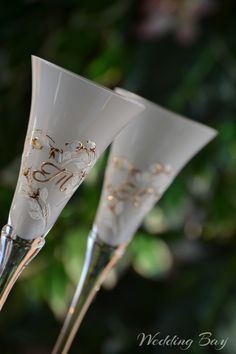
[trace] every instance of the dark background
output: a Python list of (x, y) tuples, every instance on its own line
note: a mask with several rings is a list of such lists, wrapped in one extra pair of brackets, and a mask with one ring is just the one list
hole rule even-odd
[[(71, 353), (92, 354), (183, 353), (178, 347), (139, 347), (136, 339), (139, 332), (154, 333), (160, 330), (162, 338), (167, 334), (195, 340), (195, 344), (187, 352), (193, 354), (215, 353), (213, 347), (199, 347), (197, 343), (199, 332), (211, 331), (217, 339), (229, 337), (228, 343), (221, 353), (232, 354), (236, 353), (236, 215), (236, 40), (235, 1), (185, 0), (145, 0), (43, 1), (0, 1), (0, 217), (1, 225), (5, 225), (13, 194), (28, 121), (31, 95), (31, 54), (37, 55), (109, 87), (121, 86), (136, 92), (172, 110), (219, 129), (219, 136), (187, 165), (159, 203), (146, 218), (119, 267), (113, 272), (91, 308), (74, 343)], [(59, 332), (64, 315), (80, 275), (87, 235), (92, 224), (99, 198), (106, 159), (106, 154), (99, 162), (64, 211), (48, 237), (46, 246), (23, 274), (11, 294), (0, 316), (0, 354), (49, 354)]]

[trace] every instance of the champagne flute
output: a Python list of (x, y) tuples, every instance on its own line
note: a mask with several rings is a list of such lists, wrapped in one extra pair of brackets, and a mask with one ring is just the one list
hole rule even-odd
[(216, 131), (202, 124), (191, 121), (167, 110), (141, 97), (122, 89), (117, 88), (116, 92), (125, 97), (131, 97), (147, 107), (135, 121), (131, 122), (118, 136), (113, 143), (109, 157), (102, 193), (94, 224), (88, 239), (85, 261), (80, 281), (69, 309), (61, 332), (52, 354), (67, 354), (78, 329), (94, 297), (110, 270), (121, 257), (127, 245), (131, 240), (145, 216), (160, 198), (186, 163), (216, 135)]
[(124, 97), (73, 73), (33, 55), (32, 60), (32, 96), (30, 116), (19, 176), (9, 215), (8, 223), (2, 229), (0, 241), (0, 309), (1, 309), (10, 291), (21, 272), (26, 266), (37, 254), (43, 246), (45, 237), (56, 221), (59, 215), (77, 188), (81, 184), (101, 153), (106, 149), (120, 130), (134, 117), (143, 110), (144, 106), (131, 99)]

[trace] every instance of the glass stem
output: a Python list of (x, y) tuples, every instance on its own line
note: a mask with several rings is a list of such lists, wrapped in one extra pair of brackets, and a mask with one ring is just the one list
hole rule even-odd
[(9, 225), (5, 225), (1, 232), (0, 245), (0, 310), (1, 310), (10, 292), (16, 281), (21, 273), (29, 263), (38, 253), (45, 243), (43, 238), (40, 237), (32, 240), (26, 240), (21, 238), (14, 234), (13, 228)]
[(124, 244), (118, 247), (111, 246), (98, 239), (96, 232), (92, 231), (88, 239), (85, 261), (81, 277), (72, 302), (70, 306), (62, 329), (52, 353), (53, 354), (67, 354), (70, 348), (81, 323), (97, 292), (99, 291), (100, 287), (111, 269), (117, 262), (123, 254), (125, 248)]

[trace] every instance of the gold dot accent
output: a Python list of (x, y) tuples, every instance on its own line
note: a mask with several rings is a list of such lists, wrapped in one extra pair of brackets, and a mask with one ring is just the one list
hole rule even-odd
[(150, 194), (154, 193), (154, 189), (153, 188), (149, 188), (148, 187), (147, 192)]
[(36, 138), (32, 138), (31, 142), (33, 149), (36, 149), (41, 150), (43, 147), (40, 142), (38, 137), (34, 137)]
[(25, 168), (27, 169), (23, 170), (23, 174), (26, 178), (28, 176), (29, 172), (29, 168)]
[(74, 314), (75, 310), (75, 308), (74, 307), (70, 307), (68, 312), (72, 315)]
[(163, 170), (163, 166), (160, 164), (156, 164), (156, 172), (161, 172)]

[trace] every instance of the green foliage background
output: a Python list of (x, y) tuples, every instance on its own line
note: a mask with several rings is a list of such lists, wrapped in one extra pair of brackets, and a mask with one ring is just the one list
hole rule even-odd
[[(212, 1), (215, 10), (200, 20), (196, 15), (187, 17), (188, 28), (198, 26), (198, 35), (183, 43), (178, 35), (176, 26), (151, 38), (141, 35), (138, 29), (143, 20), (143, 6), (151, 1), (112, 0), (88, 1), (36, 1), (1, 1), (0, 6), (0, 215), (1, 226), (6, 223), (17, 177), (21, 154), (28, 121), (31, 95), (31, 84), (30, 55), (35, 54), (75, 72), (112, 88), (118, 85), (134, 91), (168, 108), (218, 129), (219, 136), (186, 166), (160, 202), (146, 218), (123, 260), (110, 277), (90, 310), (70, 352), (87, 354), (176, 353), (183, 352), (178, 348), (138, 347), (136, 338), (139, 332), (154, 333), (160, 331), (162, 336), (176, 334), (181, 337), (195, 339), (195, 344), (187, 351), (192, 354), (203, 354), (216, 352), (212, 347), (198, 347), (197, 342), (199, 333), (211, 330), (216, 338), (229, 337), (229, 341), (221, 353), (232, 354), (236, 352), (236, 282), (235, 278), (236, 264), (236, 123), (236, 40), (235, 5), (233, 1)], [(63, 317), (71, 298), (81, 271), (87, 236), (93, 221), (100, 194), (107, 153), (99, 161), (89, 176), (68, 205), (48, 237), (46, 246), (24, 273), (12, 292), (0, 316), (0, 354), (49, 354), (58, 334)], [(179, 1), (177, 7), (184, 6), (192, 1)], [(176, 15), (175, 25), (184, 20)], [(197, 0), (199, 4), (207, 5), (208, 1)], [(162, 1), (154, 0), (157, 5)]]

